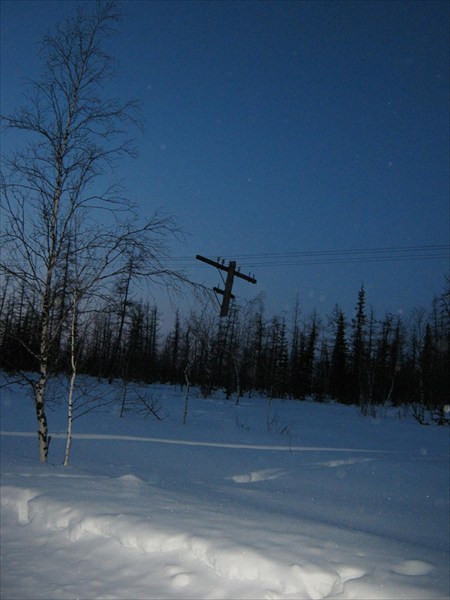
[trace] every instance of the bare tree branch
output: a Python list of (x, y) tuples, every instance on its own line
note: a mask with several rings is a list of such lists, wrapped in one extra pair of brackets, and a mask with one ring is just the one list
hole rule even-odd
[[(169, 285), (183, 281), (179, 273), (166, 267), (169, 237), (179, 234), (173, 218), (155, 212), (148, 220), (137, 219), (134, 204), (125, 196), (119, 186), (103, 179), (111, 176), (117, 160), (125, 156), (135, 156), (135, 148), (130, 137), (130, 130), (141, 127), (138, 102), (105, 97), (105, 84), (113, 75), (113, 60), (104, 50), (105, 41), (113, 34), (121, 17), (116, 2), (100, 1), (89, 14), (82, 6), (76, 14), (43, 38), (40, 51), (44, 69), (38, 80), (30, 82), (25, 104), (12, 114), (0, 117), (3, 129), (23, 133), (24, 145), (5, 160), (1, 180), (1, 216), (4, 227), (1, 236), (0, 274), (13, 280), (15, 289), (28, 289), (33, 295), (38, 313), (39, 339), (38, 350), (29, 350), (37, 360), (40, 375), (34, 385), (40, 460), (46, 462), (48, 452), (48, 436), (45, 408), (47, 383), (57, 365), (59, 349), (65, 328), (75, 331), (83, 322), (98, 297), (107, 295), (114, 281), (126, 272), (133, 256), (133, 279)], [(76, 374), (77, 338), (72, 340), (72, 372)]]

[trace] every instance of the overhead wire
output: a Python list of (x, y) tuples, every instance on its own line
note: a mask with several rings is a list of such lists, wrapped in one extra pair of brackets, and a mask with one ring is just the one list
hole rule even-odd
[[(402, 246), (348, 249), (342, 250), (325, 250), (267, 253), (243, 254), (232, 254), (232, 260), (238, 260), (241, 268), (263, 268), (303, 266), (326, 264), (344, 264), (370, 262), (381, 262), (408, 261), (450, 259), (450, 245), (417, 245), (415, 246)], [(174, 262), (178, 268), (183, 267), (200, 267), (204, 265), (197, 262), (194, 257), (187, 256), (171, 257), (170, 262)]]

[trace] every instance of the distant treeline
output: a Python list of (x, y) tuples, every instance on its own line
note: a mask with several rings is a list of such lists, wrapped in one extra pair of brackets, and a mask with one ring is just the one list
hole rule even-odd
[[(258, 392), (271, 397), (324, 400), (335, 399), (343, 403), (359, 405), (364, 413), (369, 413), (381, 405), (412, 405), (418, 420), (422, 419), (426, 411), (431, 411), (437, 422), (446, 422), (445, 408), (450, 402), (450, 294), (448, 290), (435, 298), (429, 311), (417, 309), (407, 316), (387, 314), (380, 319), (366, 305), (366, 293), (363, 286), (357, 295), (354, 314), (348, 318), (337, 305), (329, 317), (321, 318), (316, 312), (304, 317), (299, 301), (295, 303), (290, 314), (266, 317), (263, 302), (259, 297), (244, 307), (234, 306), (227, 317), (221, 318), (210, 308), (203, 306), (184, 318), (176, 311), (171, 331), (161, 335), (160, 312), (156, 306), (117, 295), (114, 303), (109, 302), (80, 318), (76, 338), (77, 372), (101, 378), (121, 378), (128, 381), (157, 382), (183, 385), (187, 382), (200, 387), (206, 397), (219, 387), (237, 401), (243, 396)], [(14, 292), (5, 288), (1, 301), (0, 320), (1, 368), (9, 372), (39, 370), (40, 308), (23, 290)], [(50, 367), (53, 373), (69, 372), (73, 346), (62, 300), (52, 313)]]

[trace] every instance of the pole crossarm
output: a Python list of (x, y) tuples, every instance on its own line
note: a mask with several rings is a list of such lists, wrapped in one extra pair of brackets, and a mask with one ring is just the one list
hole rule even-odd
[[(206, 263), (219, 269), (227, 272), (230, 270), (230, 266), (232, 262), (236, 265), (235, 261), (230, 261), (229, 265), (227, 266), (224, 264), (207, 258), (200, 255), (196, 255), (196, 259)], [(257, 284), (257, 280), (249, 275), (244, 274), (238, 271), (235, 271), (234, 275), (248, 281), (253, 284)]]
[[(213, 287), (213, 291), (217, 294), (224, 295), (225, 291), (217, 287)], [(231, 299), (235, 299), (235, 297), (232, 293), (230, 297)]]
[(196, 259), (228, 273), (227, 274), (224, 291), (218, 288), (214, 288), (215, 292), (223, 295), (220, 317), (228, 316), (229, 304), (231, 299), (235, 299), (232, 293), (232, 289), (234, 277), (238, 277), (254, 284), (258, 283), (255, 278), (242, 273), (236, 269), (236, 261), (229, 261), (227, 266), (224, 261), (220, 262), (209, 259), (200, 255), (196, 255)]

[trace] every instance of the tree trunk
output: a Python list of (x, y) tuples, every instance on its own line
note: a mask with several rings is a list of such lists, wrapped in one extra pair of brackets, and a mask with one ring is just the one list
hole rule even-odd
[(44, 408), (45, 408), (45, 393), (48, 377), (45, 366), (41, 365), (40, 377), (36, 389), (36, 395), (35, 402), (38, 430), (38, 436), (39, 458), (42, 463), (46, 463), (48, 456), (48, 447), (49, 443), (47, 421)]
[(68, 403), (68, 415), (67, 428), (66, 445), (64, 461), (64, 466), (68, 465), (72, 436), (73, 414), (73, 398), (75, 382), (77, 375), (76, 346), (77, 318), (77, 300), (75, 296), (71, 326), (71, 375), (69, 392)]
[(49, 269), (47, 273), (47, 278), (43, 301), (43, 306), (41, 318), (40, 339), (40, 376), (35, 391), (35, 401), (38, 429), (38, 435), (39, 457), (41, 462), (46, 463), (48, 458), (48, 449), (49, 443), (47, 421), (45, 413), (45, 401), (46, 389), (49, 377), (49, 356), (50, 352), (49, 335), (49, 317), (51, 274)]
[(186, 388), (183, 417), (183, 425), (185, 425), (186, 424), (188, 408), (189, 391), (190, 383), (188, 376), (187, 368), (184, 373), (185, 374)]

